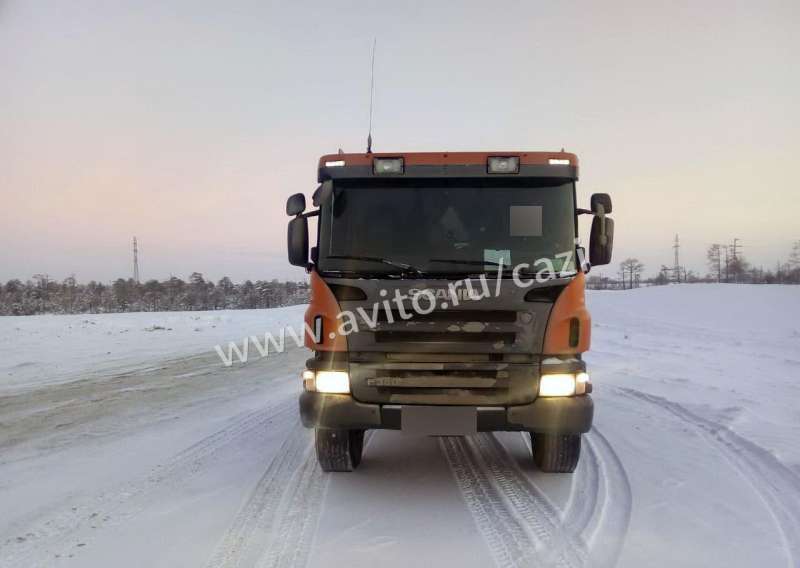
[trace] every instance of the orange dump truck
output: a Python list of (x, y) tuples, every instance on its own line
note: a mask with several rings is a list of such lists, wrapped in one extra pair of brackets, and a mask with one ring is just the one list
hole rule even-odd
[[(300, 409), (303, 424), (316, 430), (316, 453), (324, 471), (349, 471), (359, 466), (366, 429), (397, 429), (417, 435), (465, 436), (480, 431), (529, 431), (536, 465), (547, 472), (573, 472), (579, 460), (582, 433), (589, 431), (593, 417), (592, 386), (582, 355), (590, 346), (591, 319), (584, 303), (585, 275), (591, 266), (610, 262), (613, 237), (612, 204), (608, 194), (592, 194), (590, 210), (576, 207), (577, 156), (563, 152), (380, 153), (326, 155), (320, 158), (312, 211), (307, 211), (303, 193), (293, 195), (287, 200), (289, 262), (310, 272), (311, 297), (306, 316), (305, 344), (313, 353), (304, 370)], [(588, 259), (578, 241), (578, 220), (581, 215), (593, 216)], [(308, 218), (316, 218), (316, 239), (309, 249)]]

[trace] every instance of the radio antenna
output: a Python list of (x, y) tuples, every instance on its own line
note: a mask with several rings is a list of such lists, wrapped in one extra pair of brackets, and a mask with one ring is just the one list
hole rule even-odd
[(371, 71), (370, 96), (369, 117), (369, 128), (367, 142), (367, 154), (372, 153), (372, 138), (371, 134), (372, 130), (373, 108), (374, 92), (374, 69), (376, 45), (376, 38), (374, 38), (372, 48)]

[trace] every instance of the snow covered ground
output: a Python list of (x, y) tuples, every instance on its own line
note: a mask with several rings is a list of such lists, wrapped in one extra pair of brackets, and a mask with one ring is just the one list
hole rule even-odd
[(183, 357), (209, 351), (216, 343), (225, 345), (230, 341), (241, 341), (243, 337), (253, 334), (262, 336), (266, 332), (290, 325), (294, 327), (302, 326), (302, 315), (305, 305), (269, 310), (228, 310), (197, 312), (169, 312), (86, 315), (55, 315), (0, 317), (0, 393), (85, 377), (87, 373), (103, 373), (142, 370), (155, 362), (177, 355)]
[(575, 475), (546, 475), (534, 469), (525, 437), (513, 432), (464, 438), (418, 438), (384, 430), (369, 435), (362, 468), (351, 474), (322, 474), (316, 465), (310, 434), (299, 425), (296, 404), (299, 371), (308, 353), (298, 348), (231, 367), (223, 367), (212, 345), (300, 323), (302, 306), (272, 311), (0, 318), (0, 566), (466, 566), (800, 566), (800, 287), (688, 285), (589, 294), (594, 323), (593, 350), (587, 357), (595, 384), (596, 420)]

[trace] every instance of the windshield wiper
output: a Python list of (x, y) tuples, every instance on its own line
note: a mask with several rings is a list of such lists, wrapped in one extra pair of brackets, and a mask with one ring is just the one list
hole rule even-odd
[(493, 261), (485, 260), (487, 261), (471, 260), (447, 259), (429, 259), (428, 262), (444, 263), (459, 264), (479, 266), (483, 266), (485, 265), (509, 267), (510, 269), (510, 265), (503, 264)]
[(326, 259), (340, 259), (357, 260), (382, 263), (391, 266), (399, 268), (406, 272), (413, 272), (419, 275), (425, 275), (425, 272), (418, 268), (412, 265), (389, 259), (378, 257), (365, 256), (347, 255), (328, 255)]
[[(513, 266), (499, 263), (494, 261), (490, 261), (449, 259), (429, 259), (428, 262), (448, 263), (481, 266), (487, 265), (501, 267), (504, 274), (515, 270)], [(536, 273), (539, 276), (546, 276), (549, 278), (556, 278), (572, 276), (576, 274), (576, 271), (567, 272), (563, 271), (547, 272), (540, 271)], [(535, 274), (529, 270), (524, 270), (519, 273), (528, 276)]]

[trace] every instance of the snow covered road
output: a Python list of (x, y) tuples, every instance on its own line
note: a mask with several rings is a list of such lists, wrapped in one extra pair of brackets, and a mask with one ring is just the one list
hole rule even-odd
[[(470, 438), (421, 438), (383, 430), (368, 435), (363, 464), (352, 474), (323, 474), (316, 465), (311, 434), (300, 426), (297, 412), (298, 374), (308, 353), (299, 348), (225, 369), (207, 341), (204, 352), (191, 325), (182, 336), (177, 322), (172, 359), (163, 360), (166, 343), (146, 355), (126, 354), (125, 367), (70, 367), (70, 374), (12, 377), (0, 397), (0, 566), (376, 566), (687, 566), (800, 566), (800, 288), (694, 285), (589, 294), (594, 323), (593, 351), (588, 359), (595, 386), (596, 428), (585, 437), (582, 458), (575, 475), (545, 475), (533, 467), (528, 438), (518, 433), (481, 434)], [(300, 313), (300, 309), (258, 322), (254, 312), (226, 315), (228, 339), (234, 340)], [(30, 338), (21, 344), (18, 360), (36, 361), (37, 343)], [(21, 322), (1, 323), (0, 334), (6, 343)]]

